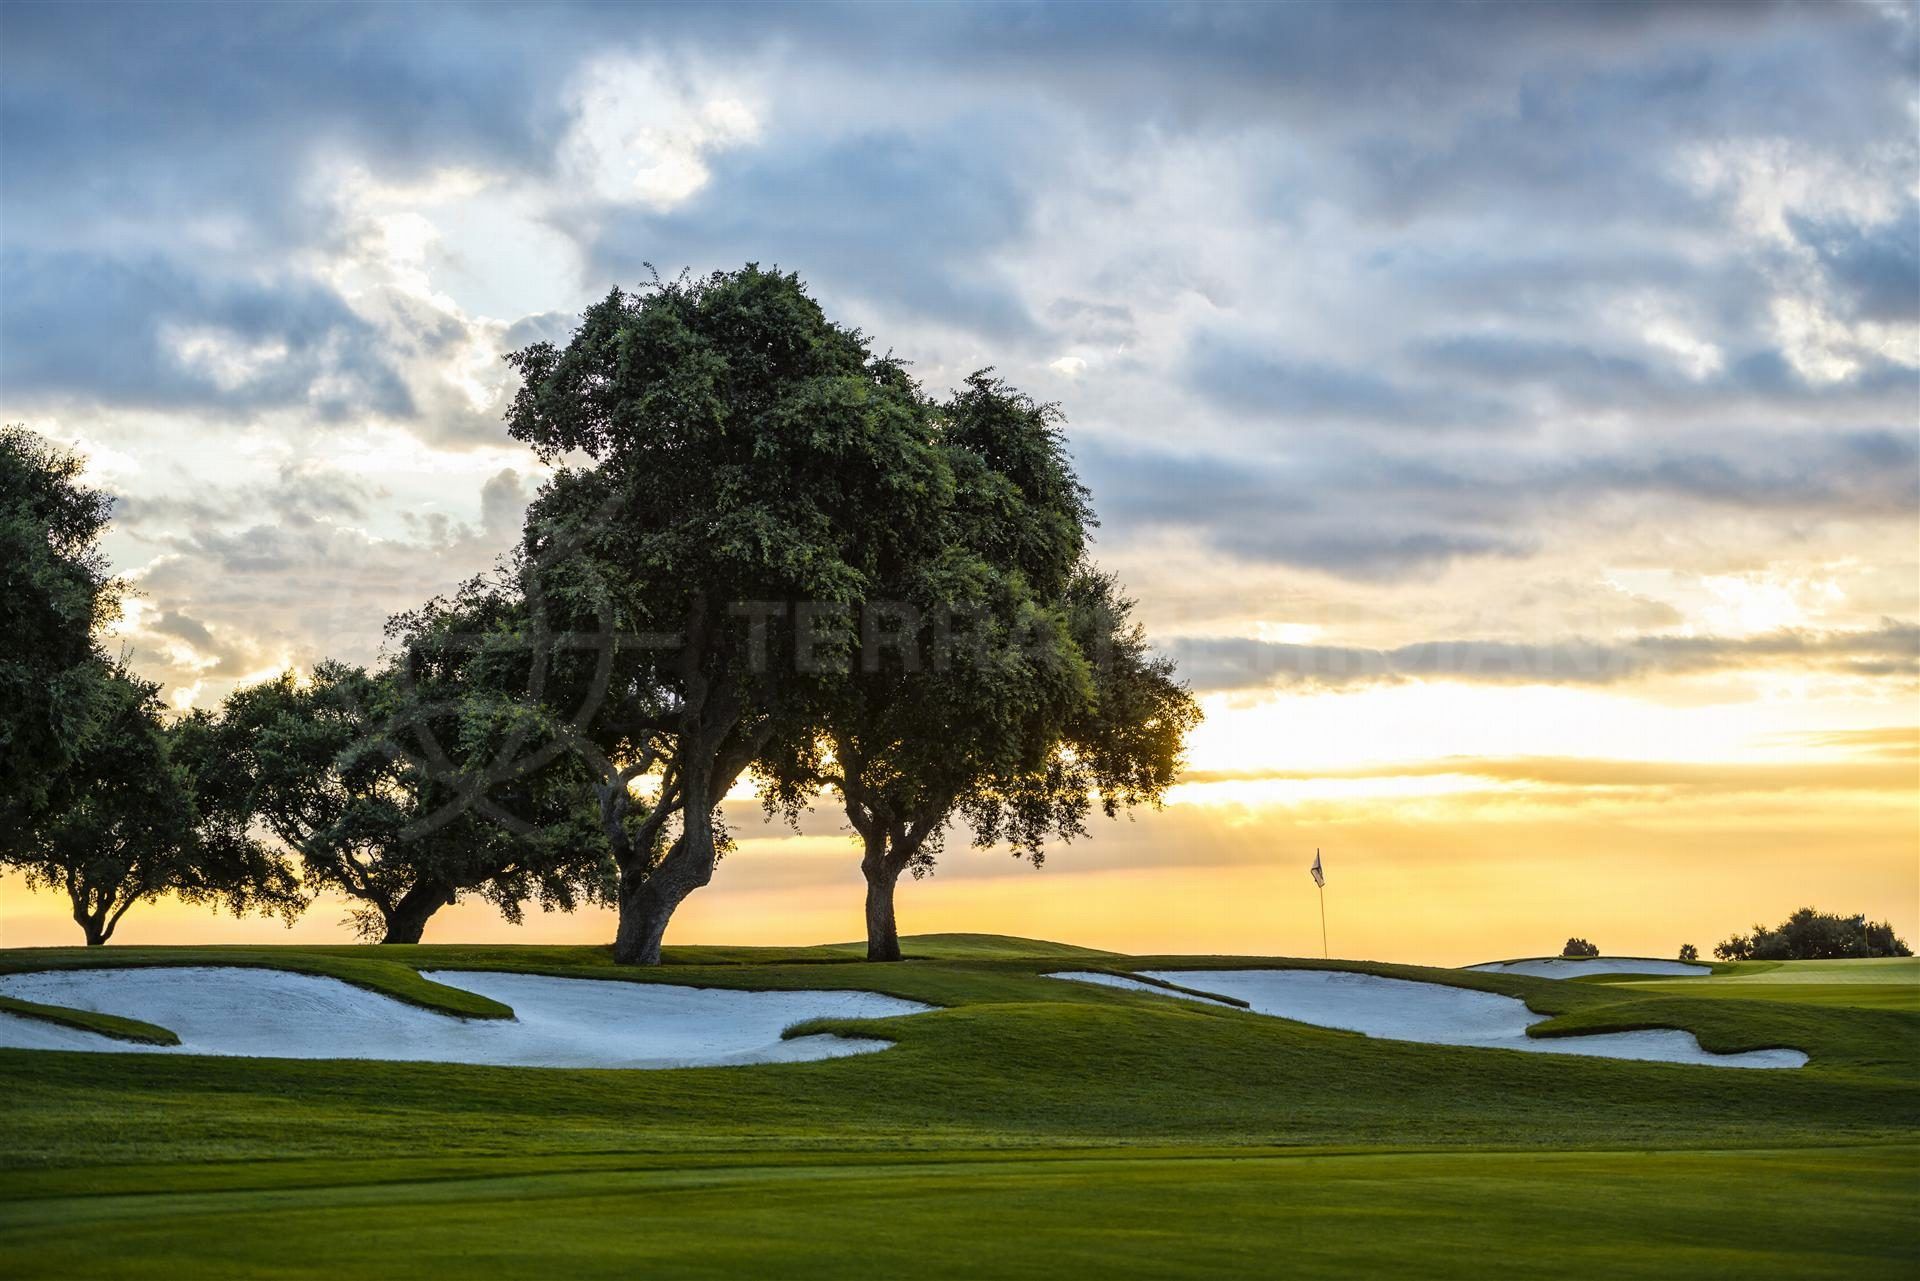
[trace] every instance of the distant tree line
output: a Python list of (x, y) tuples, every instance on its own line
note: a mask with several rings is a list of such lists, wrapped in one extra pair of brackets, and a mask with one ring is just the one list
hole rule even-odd
[(1766, 960), (1904, 957), (1913, 955), (1911, 948), (1895, 934), (1889, 922), (1870, 923), (1865, 914), (1843, 915), (1819, 912), (1807, 906), (1796, 911), (1777, 927), (1770, 928), (1756, 924), (1750, 934), (1735, 934), (1714, 947), (1714, 955), (1723, 960)]
[(322, 891), (344, 896), (363, 937), (414, 943), (439, 908), (471, 895), (517, 920), (528, 904), (560, 910), (601, 901), (617, 907), (616, 960), (656, 964), (671, 916), (732, 847), (721, 804), (744, 779), (788, 822), (829, 794), (855, 837), (864, 874), (869, 957), (899, 959), (895, 886), (932, 871), (952, 830), (1039, 864), (1049, 844), (1085, 834), (1089, 817), (1158, 803), (1175, 778), (1199, 708), (1132, 618), (1132, 601), (1087, 555), (1094, 512), (1066, 451), (1057, 413), (982, 370), (944, 400), (927, 395), (900, 362), (827, 318), (794, 275), (749, 268), (612, 294), (589, 310), (564, 348), (542, 342), (508, 357), (523, 379), (507, 423), (553, 470), (496, 570), (390, 621), (374, 666), (329, 661), (233, 692), (219, 709), (168, 718), (157, 697), (102, 640), (122, 593), (97, 548), (112, 500), (81, 482), (82, 461), (18, 427), (0, 437), (0, 538), (10, 650), (0, 656), (0, 861), (67, 895), (89, 944), (104, 943), (130, 904), (167, 894), (291, 919)]

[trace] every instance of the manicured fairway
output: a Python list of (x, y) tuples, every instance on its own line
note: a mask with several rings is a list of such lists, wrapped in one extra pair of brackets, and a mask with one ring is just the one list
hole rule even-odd
[(1906, 1147), (1754, 1152), (1448, 1153), (1359, 1155), (1099, 1156), (1048, 1153), (918, 1162), (865, 1159), (686, 1165), (642, 1158), (586, 1173), (516, 1174), (525, 1161), (419, 1181), (362, 1182), (343, 1169), (336, 1184), (280, 1190), (53, 1198), (16, 1202), (0, 1210), (0, 1240), (18, 1276), (334, 1277), (339, 1275), (632, 1277), (1071, 1276), (1577, 1275), (1619, 1277), (1892, 1276), (1920, 1261), (1910, 1230), (1920, 1151)]
[(1762, 1000), (1920, 1012), (1920, 958), (1877, 958), (1821, 961), (1745, 962), (1722, 966), (1710, 979), (1632, 982), (1616, 985), (1641, 990), (1675, 995)]
[(894, 1040), (893, 1048), (855, 1060), (658, 1072), (533, 1069), (411, 1063), (0, 1052), (0, 1275), (25, 1276), (406, 1276), (1033, 1275), (1488, 1275), (1720, 1276), (1899, 1275), (1920, 1265), (1920, 1014), (1574, 982), (1382, 965), (1355, 968), (1515, 995), (1549, 1018), (1539, 1033), (1681, 1027), (1718, 1052), (1789, 1045), (1811, 1056), (1804, 1069), (1759, 1072), (1387, 1042), (1165, 996), (1046, 979), (1063, 964), (1111, 971), (1273, 967), (1266, 958), (1122, 957), (1012, 939), (908, 939), (909, 963), (871, 966), (838, 949), (680, 949), (658, 971), (617, 970), (597, 948), (72, 949), (0, 952), (0, 971), (97, 964), (283, 964), (474, 1015), (492, 1014), (415, 971), (492, 969), (728, 988), (857, 988), (943, 1007), (904, 1018), (800, 1025)]

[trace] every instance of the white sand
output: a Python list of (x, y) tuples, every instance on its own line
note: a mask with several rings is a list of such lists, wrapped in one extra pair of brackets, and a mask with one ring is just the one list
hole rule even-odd
[(1595, 957), (1591, 958), (1541, 958), (1485, 963), (1464, 967), (1469, 970), (1518, 974), (1556, 979), (1570, 979), (1584, 975), (1622, 973), (1703, 977), (1711, 974), (1711, 965), (1660, 959), (1621, 957)]
[[(1802, 1067), (1808, 1056), (1797, 1050), (1775, 1049), (1720, 1056), (1704, 1050), (1692, 1034), (1674, 1029), (1585, 1035), (1571, 1038), (1528, 1038), (1525, 1029), (1547, 1017), (1533, 1013), (1517, 998), (1462, 988), (1340, 971), (1266, 969), (1163, 972), (1148, 972), (1146, 976), (1246, 1001), (1254, 1012), (1377, 1037), (1437, 1044), (1747, 1068)], [(1204, 999), (1109, 975), (1067, 971), (1051, 977), (1122, 987), (1188, 1000)]]
[(865, 1019), (920, 1013), (934, 1007), (872, 993), (845, 991), (732, 991), (647, 983), (472, 972), (433, 972), (426, 977), (512, 1005), (516, 1018), (470, 1020), (439, 1014), (334, 979), (266, 969), (235, 967), (154, 967), (40, 972), (0, 976), (0, 995), (140, 1019), (173, 1030), (182, 1040), (177, 1048), (141, 1045), (17, 1016), (0, 1017), (0, 1047), (289, 1058), (408, 1060), (520, 1066), (616, 1068), (658, 1068), (785, 1062), (830, 1058), (888, 1048), (885, 1040), (818, 1035), (781, 1040), (783, 1028), (818, 1017)]

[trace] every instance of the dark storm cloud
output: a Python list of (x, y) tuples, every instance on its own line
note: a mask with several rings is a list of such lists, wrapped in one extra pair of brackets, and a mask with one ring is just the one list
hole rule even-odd
[(1629, 454), (1550, 454), (1522, 459), (1497, 451), (1469, 450), (1448, 458), (1323, 450), (1288, 459), (1111, 449), (1094, 440), (1081, 443), (1077, 455), (1107, 524), (1125, 529), (1191, 529), (1224, 555), (1247, 561), (1285, 564), (1358, 579), (1399, 579), (1463, 557), (1522, 557), (1534, 549), (1532, 532), (1545, 517), (1576, 515), (1591, 504), (1626, 497), (1659, 498), (1696, 506), (1819, 518), (1908, 518), (1920, 505), (1920, 442), (1911, 431), (1886, 429), (1807, 436), (1767, 434), (1731, 435), (1687, 449), (1663, 446)]
[(1511, 419), (1512, 409), (1494, 400), (1441, 387), (1404, 384), (1365, 369), (1295, 361), (1278, 352), (1265, 351), (1208, 332), (1197, 336), (1188, 355), (1187, 384), (1209, 398), (1236, 411), (1274, 419), (1376, 423), (1403, 428), (1496, 427)]
[(1920, 202), (1908, 200), (1898, 218), (1879, 227), (1867, 227), (1843, 221), (1824, 221), (1801, 217), (1788, 219), (1796, 238), (1816, 254), (1828, 278), (1851, 312), (1871, 320), (1913, 323), (1920, 318)]
[(182, 613), (171, 612), (161, 614), (145, 625), (146, 630), (172, 636), (186, 641), (204, 654), (213, 652), (216, 646), (215, 640), (204, 624)]
[(1388, 650), (1276, 643), (1244, 638), (1180, 638), (1165, 645), (1185, 678), (1201, 691), (1294, 687), (1339, 688), (1419, 679), (1508, 684), (1604, 685), (1661, 675), (1693, 675), (1765, 667), (1790, 667), (1864, 676), (1912, 677), (1920, 672), (1920, 626), (1886, 619), (1878, 628), (1843, 631), (1785, 630), (1747, 637), (1653, 635), (1602, 641), (1572, 638), (1543, 643), (1467, 639), (1413, 644)]
[[(979, 268), (986, 254), (1024, 230), (1033, 193), (1019, 180), (1017, 123), (985, 118), (932, 136), (866, 132), (819, 148), (776, 148), (730, 153), (713, 162), (714, 177), (705, 189), (671, 212), (588, 210), (579, 215), (597, 276), (624, 282), (646, 278), (646, 263), (729, 264), (749, 245), (763, 264), (801, 270), (811, 282), (882, 301), (909, 314), (944, 320), (1007, 337), (1030, 337), (1034, 326), (1009, 283), (992, 279)], [(978, 145), (983, 136), (1004, 140), (991, 152)]]
[[(324, 418), (369, 410), (401, 416), (412, 410), (407, 388), (389, 364), (375, 330), (322, 285), (296, 278), (218, 281), (156, 256), (126, 260), (86, 253), (37, 254), (9, 249), (0, 255), (0, 384), (11, 396), (63, 391), (121, 405), (221, 407), (232, 412), (285, 403), (311, 403)], [(240, 356), (264, 348), (276, 353), (256, 369), (223, 367), (223, 352)]]
[(565, 119), (550, 100), (553, 84), (593, 33), (588, 23), (537, 21), (535, 14), (485, 6), (266, 5), (241, 9), (205, 4), (8, 4), (3, 15), (7, 75), (0, 90), (0, 136), (5, 142), (10, 221), (18, 216), (35, 232), (57, 231), (61, 212), (79, 209), (95, 219), (142, 208), (163, 214), (238, 205), (256, 216), (251, 230), (293, 234), (300, 216), (292, 201), (302, 167), (322, 148), (348, 148), (386, 169), (467, 161), (538, 166)]
[[(1580, 409), (1645, 409), (1667, 416), (1715, 414), (1762, 408), (1877, 414), (1893, 422), (1909, 415), (1920, 381), (1920, 370), (1864, 351), (1856, 356), (1857, 370), (1851, 376), (1826, 382), (1810, 381), (1776, 350), (1760, 349), (1722, 359), (1721, 367), (1692, 376), (1669, 359), (1655, 360), (1643, 345), (1639, 352), (1519, 334), (1484, 332), (1425, 340), (1408, 353), (1413, 362), (1433, 373), (1452, 375), (1453, 395), (1465, 384), (1490, 397), (1527, 390), (1546, 393), (1561, 407)], [(1487, 419), (1521, 414), (1517, 405), (1508, 404), (1487, 411)], [(1893, 289), (1876, 284), (1890, 299)]]

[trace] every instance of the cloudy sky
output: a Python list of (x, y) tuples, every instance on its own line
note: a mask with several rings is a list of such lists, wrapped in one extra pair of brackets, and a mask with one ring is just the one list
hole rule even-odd
[[(1126, 948), (1311, 953), (1320, 943), (1307, 861), (1325, 849), (1335, 952), (1447, 963), (1540, 952), (1579, 932), (1611, 950), (1664, 954), (1810, 903), (1920, 925), (1920, 34), (1909, 4), (1786, 5), (665, 7), (8, 5), (0, 10), (0, 415), (80, 446), (121, 501), (107, 549), (140, 591), (119, 638), (180, 708), (321, 655), (372, 659), (384, 616), (455, 584), (508, 546), (541, 468), (502, 428), (508, 349), (556, 336), (610, 286), (755, 261), (800, 271), (833, 316), (865, 328), (939, 391), (984, 364), (1061, 408), (1102, 520), (1098, 549), (1207, 707), (1187, 778), (1164, 811), (1104, 827), (1036, 872), (1000, 855), (954, 851), (934, 879), (902, 890), (903, 928), (1001, 930)], [(790, 835), (739, 802), (744, 847), (680, 914), (678, 941), (814, 941), (859, 935), (858, 859), (829, 810)], [(127, 941), (285, 937), (278, 927), (163, 906), (129, 914)], [(542, 918), (518, 930), (463, 905), (429, 936), (603, 939), (605, 917)], [(71, 942), (61, 904), (0, 882), (6, 943)], [(321, 903), (296, 935), (344, 937), (338, 905)]]

